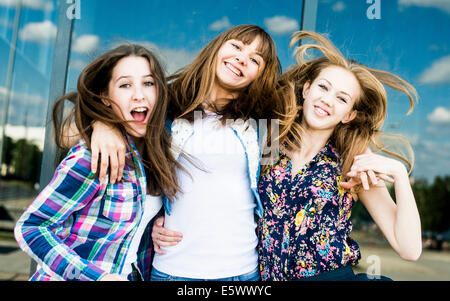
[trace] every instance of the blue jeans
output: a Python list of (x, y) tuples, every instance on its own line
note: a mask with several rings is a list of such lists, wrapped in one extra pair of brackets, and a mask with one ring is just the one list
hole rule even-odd
[(199, 279), (189, 278), (174, 276), (169, 275), (159, 271), (153, 267), (151, 274), (151, 281), (260, 281), (260, 276), (258, 268), (257, 268), (251, 272), (241, 275), (230, 277), (215, 279)]
[(335, 270), (327, 271), (315, 276), (307, 277), (300, 279), (300, 281), (394, 281), (390, 278), (385, 276), (378, 276), (377, 278), (373, 278), (367, 274), (361, 273), (355, 274), (351, 266), (344, 266), (346, 267), (339, 268)]

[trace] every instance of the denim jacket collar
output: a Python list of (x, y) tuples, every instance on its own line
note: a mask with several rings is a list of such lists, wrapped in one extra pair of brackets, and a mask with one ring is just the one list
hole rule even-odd
[[(262, 207), (257, 189), (260, 167), (259, 169), (261, 153), (258, 138), (258, 130), (252, 122), (239, 119), (230, 123), (227, 123), (232, 129), (235, 134), (242, 144), (245, 151), (250, 183), (250, 188), (255, 196), (255, 200), (257, 205), (255, 213), (259, 216), (262, 216)], [(172, 123), (168, 123), (172, 138), (172, 145), (171, 150), (175, 159), (178, 159), (185, 144), (192, 135), (194, 131), (194, 124), (184, 119), (175, 119)], [(170, 204), (167, 198), (164, 198), (164, 205), (166, 213), (170, 215), (171, 211)]]

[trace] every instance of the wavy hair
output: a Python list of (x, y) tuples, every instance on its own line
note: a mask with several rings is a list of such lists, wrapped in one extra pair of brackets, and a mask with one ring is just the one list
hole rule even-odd
[[(168, 103), (168, 93), (164, 71), (155, 56), (147, 49), (139, 45), (131, 44), (124, 44), (98, 57), (83, 69), (78, 79), (76, 92), (66, 94), (58, 99), (53, 109), (53, 121), (56, 143), (59, 148), (64, 148), (64, 131), (73, 119), (80, 134), (90, 148), (91, 135), (93, 130), (92, 125), (93, 121), (100, 121), (105, 124), (120, 131), (125, 134), (130, 121), (125, 121), (113, 111), (112, 107), (103, 103), (101, 99), (108, 99), (108, 86), (112, 76), (113, 69), (120, 60), (130, 56), (143, 57), (148, 61), (157, 92), (157, 99), (149, 118), (147, 131), (144, 138), (145, 144), (144, 152), (140, 154), (146, 170), (149, 192), (154, 195), (164, 194), (171, 199), (180, 189), (174, 169), (180, 167), (170, 151), (170, 138), (165, 126), (165, 120)], [(74, 108), (62, 123), (59, 119), (59, 113), (65, 100), (69, 100), (74, 104)], [(131, 144), (127, 141), (127, 148), (132, 151)], [(133, 162), (125, 162), (136, 169)]]
[[(356, 117), (348, 123), (337, 125), (332, 133), (331, 140), (342, 158), (342, 172), (343, 178), (352, 166), (354, 156), (362, 153), (369, 147), (374, 150), (378, 150), (400, 159), (408, 165), (411, 173), (414, 163), (414, 155), (411, 146), (408, 141), (397, 134), (394, 139), (400, 139), (408, 154), (408, 158), (396, 152), (389, 150), (383, 142), (385, 138), (395, 137), (385, 133), (381, 129), (386, 117), (387, 107), (387, 95), (384, 85), (405, 93), (409, 100), (410, 106), (408, 115), (412, 112), (415, 102), (418, 98), (415, 88), (406, 81), (395, 75), (385, 71), (374, 69), (345, 58), (342, 54), (328, 39), (317, 33), (306, 31), (300, 31), (293, 34), (291, 41), (291, 46), (305, 39), (312, 39), (316, 44), (309, 43), (299, 46), (295, 51), (298, 65), (283, 74), (282, 78), (293, 83), (299, 109), (296, 121), (289, 130), (287, 142), (291, 148), (299, 149), (301, 144), (302, 130), (301, 125), (302, 107), (304, 99), (302, 95), (303, 87), (306, 82), (312, 83), (323, 69), (332, 66), (338, 66), (352, 73), (360, 84), (360, 95), (352, 108), (357, 111)], [(306, 60), (307, 52), (313, 49), (320, 51), (323, 56), (310, 60)]]
[(259, 36), (261, 40), (258, 51), (262, 54), (265, 64), (260, 76), (247, 86), (239, 91), (237, 98), (228, 103), (224, 108), (216, 109), (225, 119), (229, 119), (270, 118), (273, 111), (273, 93), (276, 89), (278, 77), (281, 73), (281, 66), (277, 57), (275, 44), (269, 34), (260, 27), (255, 25), (238, 25), (227, 30), (219, 35), (209, 42), (193, 61), (193, 62), (173, 75), (169, 77), (169, 96), (171, 102), (168, 115), (172, 119), (183, 117), (190, 119), (189, 114), (196, 110), (202, 110), (202, 105), (211, 93), (216, 79), (216, 63), (219, 50), (226, 41), (236, 39), (247, 45), (252, 43)]

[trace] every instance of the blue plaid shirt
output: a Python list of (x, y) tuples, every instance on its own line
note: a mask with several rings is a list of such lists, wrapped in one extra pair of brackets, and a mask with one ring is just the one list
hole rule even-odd
[[(38, 269), (30, 280), (98, 280), (107, 273), (120, 274), (124, 267), (126, 255), (133, 237), (141, 220), (147, 187), (145, 172), (138, 152), (131, 141), (132, 151), (128, 150), (126, 157), (135, 163), (136, 169), (126, 165), (124, 170), (123, 179), (120, 183), (110, 184), (107, 177), (104, 183), (100, 183), (98, 178), (91, 171), (91, 153), (83, 140), (72, 148), (56, 170), (53, 178), (19, 219), (15, 228), (15, 237), (21, 248), (38, 263)], [(137, 268), (144, 279), (150, 278), (152, 244), (150, 235), (151, 228), (149, 223), (139, 246)]]

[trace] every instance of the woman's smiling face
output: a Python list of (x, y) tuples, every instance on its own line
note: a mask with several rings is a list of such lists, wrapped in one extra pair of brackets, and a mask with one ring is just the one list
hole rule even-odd
[(245, 44), (237, 39), (232, 39), (225, 42), (218, 51), (216, 65), (216, 82), (223, 88), (232, 91), (244, 88), (251, 84), (261, 73), (265, 66), (264, 60), (261, 54), (258, 50), (260, 47), (261, 39), (258, 35), (250, 44)]
[[(145, 136), (147, 129), (147, 124), (151, 113), (157, 99), (157, 91), (151, 72), (149, 63), (145, 57), (129, 56), (119, 60), (113, 70), (111, 79), (109, 83), (108, 92), (108, 97), (115, 102), (112, 105), (114, 112), (125, 120), (131, 120), (130, 125), (132, 131), (128, 133), (135, 137), (141, 137)], [(107, 99), (102, 101), (108, 103)]]
[(307, 82), (303, 88), (303, 98), (304, 98), (302, 123), (308, 128), (312, 129), (333, 131), (336, 125), (349, 122), (356, 117), (357, 111), (353, 110), (354, 105), (360, 94), (360, 86), (357, 80), (353, 74), (343, 68), (335, 66), (324, 68), (312, 83)]

